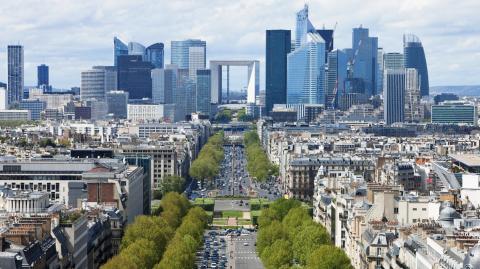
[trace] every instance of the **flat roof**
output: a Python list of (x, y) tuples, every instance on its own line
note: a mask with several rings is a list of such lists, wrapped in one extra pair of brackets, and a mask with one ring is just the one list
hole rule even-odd
[(460, 162), (470, 167), (473, 167), (480, 166), (480, 155), (470, 154), (452, 154), (448, 156), (450, 157), (456, 161)]

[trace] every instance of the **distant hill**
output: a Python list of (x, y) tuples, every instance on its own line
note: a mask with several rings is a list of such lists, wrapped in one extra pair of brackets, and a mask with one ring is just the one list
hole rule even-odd
[(430, 87), (430, 95), (434, 95), (442, 93), (452, 93), (456, 94), (460, 96), (480, 96), (480, 85), (469, 85), (467, 86), (436, 86)]

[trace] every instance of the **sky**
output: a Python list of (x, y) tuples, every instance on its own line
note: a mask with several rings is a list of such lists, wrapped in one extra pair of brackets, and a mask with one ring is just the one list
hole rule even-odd
[[(50, 65), (50, 84), (57, 88), (67, 88), (80, 85), (80, 72), (95, 65), (113, 65), (113, 37), (118, 35), (124, 42), (135, 41), (147, 46), (156, 42), (163, 42), (166, 46), (165, 62), (170, 63), (170, 41), (197, 38), (207, 40), (207, 60), (222, 59), (256, 59), (264, 63), (265, 55), (265, 29), (291, 29), (294, 38), (295, 13), (309, 3), (309, 17), (316, 28), (331, 28), (337, 23), (334, 46), (341, 49), (351, 47), (352, 28), (361, 25), (370, 29), (370, 36), (379, 36), (379, 45), (386, 52), (402, 52), (402, 37), (404, 33), (414, 33), (420, 38), (425, 49), (431, 86), (446, 85), (469, 85), (480, 84), (479, 68), (480, 56), (480, 0), (404, 0), (400, 1), (386, 0), (313, 0), (309, 1), (289, 0), (153, 0), (149, 1), (137, 0), (92, 0), (72, 1), (68, 0), (16, 1), (3, 0), (0, 14), (0, 81), (7, 82), (7, 45), (20, 44), (24, 46), (25, 60), (25, 85), (36, 85), (36, 66), (43, 63)], [(261, 65), (261, 89), (264, 88), (264, 64)]]

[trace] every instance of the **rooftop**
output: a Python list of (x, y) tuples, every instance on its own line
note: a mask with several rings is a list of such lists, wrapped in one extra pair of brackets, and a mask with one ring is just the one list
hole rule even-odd
[(480, 166), (480, 155), (468, 154), (451, 154), (450, 157), (456, 161), (460, 162), (467, 166), (473, 167), (478, 166)]

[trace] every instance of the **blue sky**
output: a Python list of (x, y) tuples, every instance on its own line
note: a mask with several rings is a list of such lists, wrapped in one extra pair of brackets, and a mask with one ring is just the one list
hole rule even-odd
[[(111, 65), (113, 60), (112, 43), (113, 36), (117, 35), (125, 41), (136, 41), (146, 45), (162, 41), (166, 46), (166, 63), (170, 61), (170, 41), (191, 38), (200, 38), (207, 41), (207, 59), (257, 59), (264, 62), (265, 38), (265, 29), (294, 29), (296, 11), (302, 8), (305, 1), (289, 0), (240, 0), (236, 1), (214, 0), (154, 0), (150, 1), (112, 0), (101, 1), (89, 0), (76, 1), (60, 0), (45, 0), (41, 1), (2, 1), (0, 15), (0, 81), (7, 81), (6, 48), (8, 44), (22, 44), (25, 48), (25, 85), (36, 84), (36, 66), (43, 63), (50, 66), (50, 82), (56, 87), (66, 88), (80, 85), (80, 71), (95, 65)], [(339, 22), (335, 33), (335, 48), (351, 47), (351, 29), (360, 25), (369, 28), (371, 35), (379, 36), (379, 44), (386, 52), (402, 50), (402, 33), (415, 33), (422, 41), (426, 51), (431, 85), (463, 85), (480, 84), (478, 64), (480, 60), (480, 0), (405, 0), (401, 1), (383, 0), (313, 0), (307, 2), (310, 6), (310, 19), (317, 28), (330, 27)], [(264, 69), (261, 74), (263, 90)]]

